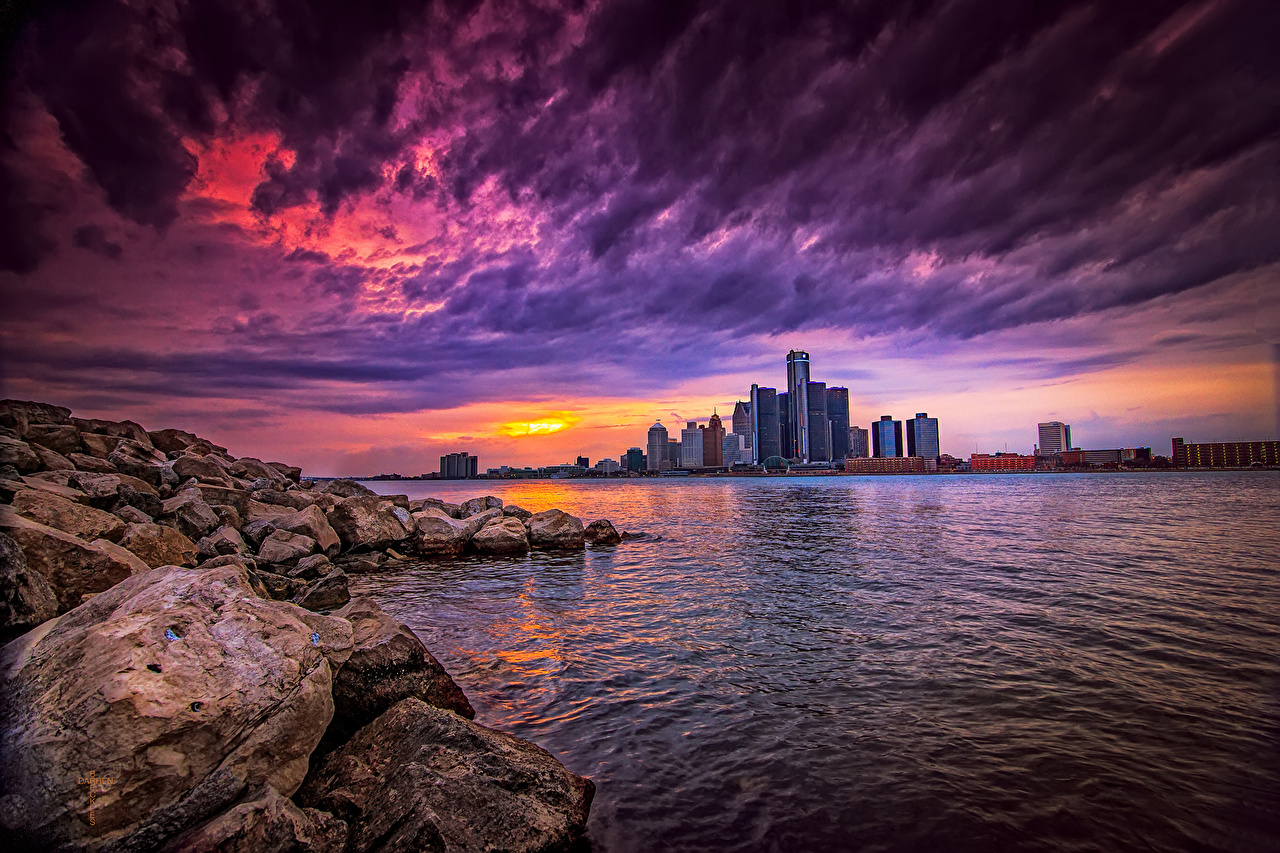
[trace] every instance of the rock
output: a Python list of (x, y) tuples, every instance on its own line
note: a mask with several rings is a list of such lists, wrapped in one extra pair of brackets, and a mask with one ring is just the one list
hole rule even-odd
[(406, 495), (380, 495), (379, 497), (385, 502), (389, 502), (394, 505), (404, 509), (408, 511), (410, 507), (410, 501)]
[(231, 466), (230, 470), (233, 475), (242, 479), (253, 480), (262, 478), (282, 486), (288, 480), (283, 474), (270, 465), (252, 457), (244, 457), (236, 460)]
[(478, 553), (493, 555), (511, 555), (528, 553), (530, 547), (525, 528), (522, 522), (516, 518), (508, 517), (492, 521), (471, 537), (470, 544)]
[(24, 490), (14, 495), (12, 508), (21, 515), (35, 521), (89, 541), (100, 538), (118, 543), (125, 532), (125, 522), (115, 515), (45, 492), (34, 490)]
[(199, 564), (197, 568), (204, 569), (228, 565), (239, 566), (247, 570), (251, 571), (256, 569), (256, 562), (253, 557), (243, 554), (237, 554), (233, 555), (220, 555), (212, 558)]
[(70, 453), (67, 458), (77, 470), (101, 473), (117, 473), (118, 469), (104, 458), (99, 458), (82, 453)]
[(350, 479), (337, 479), (327, 483), (321, 488), (321, 492), (343, 498), (358, 496), (377, 496), (374, 491)]
[(315, 551), (318, 546), (315, 540), (307, 536), (277, 529), (264, 539), (258, 549), (258, 556), (261, 561), (274, 564), (292, 564)]
[(239, 533), (234, 527), (226, 526), (221, 526), (213, 533), (197, 541), (197, 550), (201, 559), (211, 559), (218, 556), (245, 554), (250, 550)]
[(600, 519), (590, 523), (584, 530), (584, 537), (585, 541), (595, 544), (613, 545), (621, 542), (621, 536), (610, 521), (604, 519)]
[(305, 609), (313, 611), (325, 611), (344, 606), (350, 599), (347, 576), (342, 570), (334, 568), (331, 572), (307, 585), (305, 589), (294, 597), (294, 602)]
[(43, 576), (28, 567), (24, 554), (17, 542), (7, 535), (0, 533), (0, 644), (6, 643), (14, 637), (34, 628), (57, 615), (58, 605), (57, 599)]
[(102, 419), (85, 419), (72, 417), (71, 422), (83, 433), (88, 433), (119, 437), (147, 447), (153, 447), (149, 434), (137, 423), (129, 420), (121, 421), (114, 421)]
[(385, 555), (379, 552), (371, 552), (369, 553), (343, 555), (336, 560), (336, 564), (344, 570), (348, 575), (355, 574), (363, 574), (382, 571)]
[(20, 436), (25, 434), (30, 424), (65, 424), (70, 422), (71, 409), (38, 402), (6, 399), (0, 402), (0, 424), (13, 430)]
[(159, 496), (152, 491), (139, 489), (127, 482), (121, 482), (118, 488), (116, 500), (112, 507), (113, 511), (125, 506), (130, 506), (138, 509), (152, 518), (157, 518), (163, 514), (164, 510), (163, 503)]
[(148, 566), (154, 568), (165, 566), (194, 566), (197, 560), (198, 550), (195, 544), (186, 536), (174, 528), (152, 523), (150, 524), (128, 524), (120, 542), (121, 546), (134, 554)]
[(280, 516), (289, 514), (292, 510), (289, 508), (276, 505), (263, 504), (251, 499), (248, 503), (248, 509), (244, 516), (251, 521), (263, 519), (274, 519)]
[(92, 457), (106, 459), (120, 444), (125, 439), (115, 436), (110, 436), (87, 432), (81, 432), (81, 442), (86, 454)]
[(24, 555), (28, 569), (41, 575), (57, 599), (60, 612), (78, 606), (84, 594), (104, 591), (135, 574), (145, 573), (147, 567), (143, 562), (103, 539), (89, 542), (67, 533), (20, 516), (9, 506), (0, 507), (0, 530), (17, 542)]
[(572, 774), (543, 749), (513, 736), (492, 730), (411, 697), (400, 702), (327, 757), (310, 774), (295, 799), (300, 805), (324, 810), (347, 822), (351, 832), (348, 851), (469, 851), (502, 850), (512, 852), (566, 850), (583, 832), (595, 790), (592, 781)]
[(166, 845), (160, 853), (274, 853), (342, 853), (346, 843), (348, 831), (345, 822), (318, 810), (300, 808), (268, 785), (263, 792), (253, 799), (236, 805), (204, 824), (189, 831)]
[(309, 582), (325, 575), (332, 571), (332, 565), (328, 557), (323, 554), (314, 554), (300, 559), (295, 567), (287, 573), (289, 577)]
[(197, 483), (181, 491), (195, 491), (204, 502), (210, 505), (225, 505), (234, 507), (242, 518), (248, 518), (251, 500), (249, 492), (243, 489), (202, 483)]
[(253, 570), (251, 574), (264, 588), (268, 597), (275, 600), (288, 601), (301, 593), (307, 587), (305, 582), (278, 574), (260, 567)]
[[(232, 804), (245, 791), (272, 787), (285, 796), (295, 792), (332, 714), (331, 672), (350, 652), (349, 624), (255, 597), (243, 567), (227, 566), (193, 571), (170, 566), (129, 579), (0, 650), (0, 787), (5, 793), (0, 819), (8, 835), (38, 840), (42, 847), (150, 849)], [(89, 825), (88, 787), (77, 780), (93, 771), (106, 778), (97, 793), (93, 827)]]
[(301, 490), (283, 491), (273, 488), (264, 488), (254, 490), (252, 498), (260, 503), (292, 509), (303, 509), (317, 504), (317, 496)]
[(267, 464), (283, 475), (286, 479), (291, 481), (296, 484), (300, 483), (302, 470), (301, 468), (277, 462), (268, 462)]
[(344, 550), (359, 549), (366, 550), (384, 548), (409, 538), (415, 531), (414, 521), (406, 509), (388, 504), (378, 496), (359, 495), (342, 499), (328, 514), (328, 521), (339, 537)]
[(504, 516), (517, 518), (523, 522), (531, 517), (533, 513), (517, 505), (508, 505), (503, 507), (503, 512)]
[[(122, 486), (127, 486), (137, 492), (150, 495), (158, 499), (159, 494), (155, 487), (144, 481), (126, 474), (106, 474), (76, 471), (69, 473), (68, 484), (84, 493), (88, 496), (91, 505), (103, 509), (110, 509), (118, 503)], [(146, 507), (140, 507), (144, 512), (148, 511)]]
[(299, 534), (309, 537), (317, 542), (321, 550), (331, 556), (338, 554), (341, 543), (338, 535), (328, 521), (325, 514), (319, 507), (310, 506), (298, 511), (277, 517), (274, 522), (277, 529)]
[(112, 513), (122, 520), (127, 523), (144, 524), (151, 523), (154, 521), (153, 517), (134, 506), (130, 505), (123, 505), (112, 511)]
[(156, 487), (165, 482), (175, 485), (179, 482), (174, 471), (167, 467), (168, 461), (165, 455), (150, 445), (127, 439), (123, 439), (106, 457), (119, 471), (138, 478)]
[(273, 518), (252, 520), (242, 525), (241, 532), (244, 539), (253, 546), (256, 551), (264, 539), (276, 530)]
[(30, 444), (31, 448), (38, 458), (43, 469), (52, 470), (74, 470), (75, 466), (69, 459), (54, 451), (36, 444)]
[(530, 545), (536, 549), (571, 549), (584, 547), (584, 530), (581, 520), (560, 510), (551, 509), (532, 515), (527, 521)]
[(233, 506), (225, 505), (212, 505), (211, 508), (217, 516), (221, 526), (229, 526), (238, 530), (243, 526), (243, 522), (238, 511)]
[(465, 520), (452, 518), (439, 508), (430, 506), (413, 516), (416, 528), (413, 544), (415, 550), (421, 555), (454, 556), (461, 554), (472, 536), (478, 531), (478, 527), (469, 519)]
[(52, 424), (43, 423), (30, 425), (24, 434), (24, 440), (31, 445), (38, 445), (63, 455), (80, 452), (83, 448), (80, 436), (80, 432), (73, 424)]
[(219, 484), (226, 482), (229, 478), (230, 472), (230, 465), (220, 457), (212, 454), (201, 456), (196, 456), (188, 454), (181, 454), (172, 460), (171, 465), (175, 473), (183, 481), (193, 477), (199, 481), (213, 481)]
[(40, 459), (27, 443), (23, 441), (6, 437), (0, 437), (0, 465), (11, 465), (20, 473), (24, 474), (39, 470), (41, 466)]
[(412, 697), (473, 720), (475, 712), (463, 692), (410, 629), (387, 614), (370, 597), (357, 597), (331, 615), (348, 620), (353, 630), (353, 651), (347, 662), (335, 677), (333, 688), (335, 714), (329, 739), (339, 743), (344, 742), (358, 729), (371, 722), (401, 700)]
[(21, 477), (18, 481), (6, 481), (3, 489), (10, 492), (14, 497), (19, 491), (32, 490), (46, 494), (51, 494), (76, 503), (88, 506), (91, 502), (89, 496), (77, 489), (49, 482), (33, 475)]
[(467, 518), (491, 508), (497, 508), (501, 509), (503, 506), (503, 501), (495, 496), (485, 496), (470, 499), (463, 502), (460, 506), (460, 518)]
[(184, 491), (162, 502), (162, 511), (158, 518), (161, 523), (174, 527), (195, 542), (213, 531), (219, 526), (218, 515), (195, 491)]
[(199, 441), (199, 437), (189, 432), (177, 429), (164, 429), (147, 432), (149, 439), (156, 448), (167, 454), (172, 453), (180, 453)]

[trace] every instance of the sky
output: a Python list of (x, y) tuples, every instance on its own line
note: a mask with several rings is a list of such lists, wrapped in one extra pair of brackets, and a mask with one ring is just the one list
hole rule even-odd
[(316, 475), (436, 471), (440, 454), (466, 449), (486, 468), (614, 457), (644, 443), (648, 426), (727, 416), (753, 383), (784, 388), (787, 350), (808, 350), (815, 380), (849, 387), (853, 422), (925, 412), (939, 418), (943, 453), (1031, 451), (1038, 421), (1065, 420), (1081, 447), (1151, 446), (1166, 455), (1173, 435), (1201, 441), (1276, 438), (1280, 287), (1280, 5), (1266, 0), (1080, 2), (855, 0), (844, 2), (364, 2), (334, 0), (10, 3), (4, 13), (0, 117), (0, 393), (66, 405), (79, 414), (189, 429), (243, 454), (289, 461)]

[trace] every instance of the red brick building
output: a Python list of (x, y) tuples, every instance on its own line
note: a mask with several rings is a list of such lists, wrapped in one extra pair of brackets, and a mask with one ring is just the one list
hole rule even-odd
[(871, 458), (849, 458), (845, 460), (845, 472), (853, 474), (888, 474), (911, 473), (926, 473), (925, 459), (921, 457), (873, 457)]
[(972, 454), (970, 459), (972, 472), (1004, 472), (1035, 471), (1036, 456), (1026, 456), (1015, 453), (1007, 453), (1001, 452), (993, 455), (985, 454)]

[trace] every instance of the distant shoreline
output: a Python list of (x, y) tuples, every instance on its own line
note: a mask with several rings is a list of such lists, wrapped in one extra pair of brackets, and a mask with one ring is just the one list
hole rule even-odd
[(1031, 475), (1083, 475), (1114, 474), (1118, 475), (1153, 474), (1214, 473), (1280, 471), (1280, 465), (1226, 468), (1208, 467), (1186, 468), (1139, 468), (1039, 471), (934, 472), (849, 472), (724, 473), (622, 476), (612, 475), (586, 476), (498, 477), (485, 476), (448, 479), (429, 477), (367, 476), (350, 475), (332, 476), (307, 476), (314, 481), (330, 481), (346, 479), (362, 482), (397, 482), (430, 483), (577, 481), (598, 482), (676, 482), (688, 480), (723, 479), (751, 479), (865, 477), (875, 478), (892, 477), (930, 478), (937, 477), (986, 477), (1004, 475), (1026, 476)]

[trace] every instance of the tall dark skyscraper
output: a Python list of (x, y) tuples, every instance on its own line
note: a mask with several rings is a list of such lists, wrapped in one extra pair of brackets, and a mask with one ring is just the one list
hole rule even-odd
[(850, 426), (848, 431), (849, 441), (849, 457), (854, 458), (868, 458), (870, 455), (870, 449), (869, 430), (855, 426)]
[(810, 368), (809, 353), (792, 350), (787, 355), (788, 398), (791, 439), (787, 455), (798, 458), (805, 462), (810, 461), (810, 447), (808, 386), (810, 379)]
[(906, 422), (907, 456), (917, 456), (927, 459), (937, 460), (940, 455), (940, 447), (938, 423), (938, 418), (929, 418), (926, 413), (917, 413), (914, 419)]
[(779, 414), (779, 398), (774, 388), (752, 385), (750, 406), (752, 445), (750, 458), (758, 464), (762, 464), (769, 456), (782, 456)]
[(753, 444), (752, 413), (753, 402), (737, 401), (732, 416), (732, 433), (745, 437), (747, 449), (751, 448)]
[(703, 440), (703, 465), (717, 467), (724, 465), (722, 451), (725, 432), (718, 414), (713, 413), (704, 431)]
[(827, 410), (827, 416), (829, 420), (831, 441), (831, 460), (840, 461), (846, 458), (850, 452), (849, 437), (849, 429), (850, 423), (848, 389), (841, 387), (829, 387), (826, 392)]
[(780, 457), (790, 459), (795, 457), (795, 444), (791, 417), (792, 417), (791, 397), (790, 393), (779, 393), (777, 397), (779, 416)]
[(872, 424), (871, 429), (873, 448), (873, 456), (878, 458), (903, 456), (903, 445), (902, 422), (898, 420), (894, 420), (891, 415), (883, 415), (879, 421)]
[(637, 472), (641, 472), (645, 470), (645, 452), (642, 448), (636, 447), (630, 447), (625, 455), (626, 465), (627, 470)]
[(656, 472), (670, 467), (670, 465), (663, 465), (667, 460), (667, 444), (669, 439), (667, 430), (659, 421), (650, 427), (647, 436), (647, 470)]
[(827, 390), (825, 382), (807, 382), (807, 407), (809, 461), (815, 462), (830, 461), (831, 457), (830, 447), (831, 443), (827, 407)]

